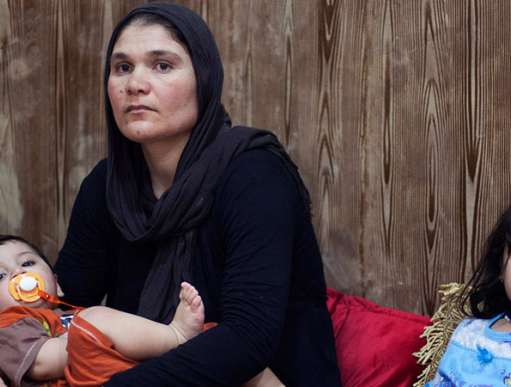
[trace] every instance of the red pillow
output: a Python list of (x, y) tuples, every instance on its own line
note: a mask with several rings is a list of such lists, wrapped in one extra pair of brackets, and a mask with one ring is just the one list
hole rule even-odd
[(429, 318), (415, 314), (381, 306), (360, 297), (346, 295), (328, 288), (327, 293), (328, 297), (327, 304), (332, 320), (335, 338), (337, 358), (343, 386), (354, 387), (409, 387), (414, 383), (421, 370), (412, 354), (420, 349), (425, 343), (424, 339), (419, 338), (425, 326), (431, 322)]

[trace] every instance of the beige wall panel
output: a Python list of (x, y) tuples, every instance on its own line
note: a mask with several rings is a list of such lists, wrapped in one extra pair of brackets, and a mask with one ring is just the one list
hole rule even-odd
[[(216, 38), (225, 66), (224, 103), (235, 124), (246, 124), (275, 131), (299, 167), (311, 193), (315, 225), (323, 255), (328, 285), (344, 291), (365, 296), (384, 305), (430, 314), (438, 303), (436, 289), (440, 283), (468, 279), (478, 261), (485, 238), (500, 212), (511, 203), (511, 123), (510, 119), (511, 49), (511, 3), (507, 0), (234, 0), (179, 0), (204, 16)], [(0, 232), (20, 233), (41, 245), (50, 256), (55, 257), (63, 241), (74, 197), (84, 176), (106, 153), (106, 132), (103, 109), (103, 65), (107, 40), (116, 22), (141, 0), (0, 0)]]

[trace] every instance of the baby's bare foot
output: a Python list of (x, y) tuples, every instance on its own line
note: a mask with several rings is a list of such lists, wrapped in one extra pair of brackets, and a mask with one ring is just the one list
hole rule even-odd
[(180, 344), (194, 337), (202, 331), (204, 323), (204, 306), (201, 298), (196, 289), (190, 284), (186, 282), (181, 282), (180, 300), (174, 318), (171, 324), (178, 332), (182, 337), (179, 338), (179, 344)]

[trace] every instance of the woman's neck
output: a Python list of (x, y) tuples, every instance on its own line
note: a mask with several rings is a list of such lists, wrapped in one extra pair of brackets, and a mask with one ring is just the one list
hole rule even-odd
[(159, 199), (163, 193), (169, 189), (173, 183), (178, 163), (188, 140), (189, 134), (178, 138), (174, 137), (169, 141), (165, 142), (161, 141), (148, 144), (142, 144), (143, 153), (150, 173), (153, 192), (156, 198)]

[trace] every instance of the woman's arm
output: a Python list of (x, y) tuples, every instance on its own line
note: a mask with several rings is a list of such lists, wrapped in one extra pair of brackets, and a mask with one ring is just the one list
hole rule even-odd
[(64, 370), (67, 364), (68, 357), (66, 348), (67, 346), (67, 334), (58, 337), (49, 339), (43, 344), (38, 353), (34, 362), (28, 372), (28, 376), (35, 381), (46, 381), (64, 377)]
[(102, 300), (107, 291), (108, 256), (107, 251), (109, 233), (106, 225), (109, 220), (106, 204), (105, 194), (106, 166), (105, 161), (101, 161), (83, 181), (73, 207), (65, 242), (60, 252), (55, 268), (59, 283), (65, 294), (64, 299), (71, 304), (82, 306), (90, 306), (99, 304)]
[(276, 157), (263, 151), (253, 151), (240, 156), (229, 169), (217, 193), (218, 202), (214, 205), (213, 216), (221, 225), (223, 235), (225, 256), (221, 293), (221, 321), (217, 327), (209, 330), (161, 357), (147, 361), (132, 369), (113, 377), (105, 386), (138, 386), (142, 385), (161, 386), (239, 386), (267, 367), (276, 354), (285, 320), (288, 297), (298, 195), (293, 182)]

